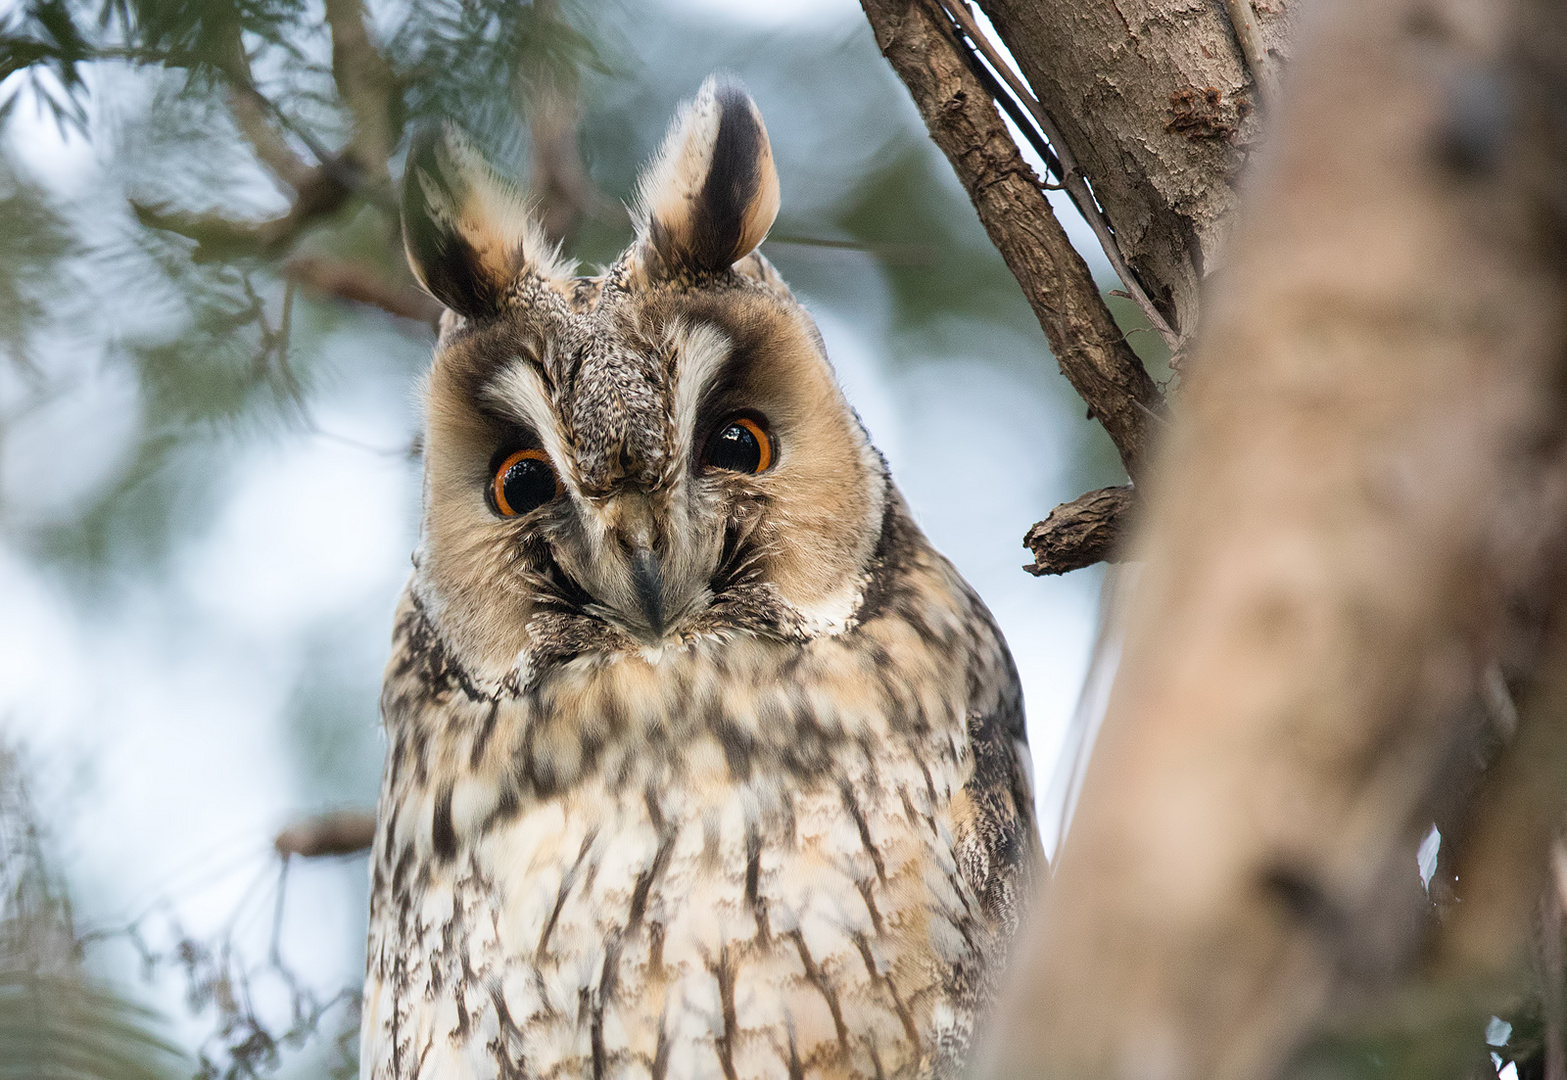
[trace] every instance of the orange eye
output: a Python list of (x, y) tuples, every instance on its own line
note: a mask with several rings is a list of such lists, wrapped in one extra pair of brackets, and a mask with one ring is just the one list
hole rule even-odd
[(760, 423), (747, 416), (739, 416), (731, 419), (712, 434), (704, 450), (703, 463), (710, 467), (751, 474), (763, 473), (772, 465), (774, 457), (774, 444), (771, 436)]
[(552, 500), (562, 492), (563, 487), (545, 452), (539, 449), (523, 449), (507, 455), (496, 468), (490, 486), (491, 503), (496, 512), (505, 518), (526, 514)]

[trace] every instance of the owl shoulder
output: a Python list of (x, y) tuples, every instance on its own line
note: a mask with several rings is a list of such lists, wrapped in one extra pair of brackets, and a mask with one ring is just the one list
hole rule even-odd
[(994, 929), (1009, 937), (1016, 930), (1035, 885), (1047, 868), (1035, 821), (1032, 780), (1021, 693), (1016, 669), (998, 633), (995, 639), (999, 651), (998, 678), (971, 696), (966, 719), (970, 770), (953, 806), (955, 847), (960, 871), (973, 889)]
[[(1003, 635), (985, 604), (947, 559), (930, 546), (894, 489), (890, 494), (866, 606), (877, 615), (912, 622), (944, 662), (963, 666), (952, 675), (964, 680), (966, 750), (961, 781), (950, 806), (958, 871), (980, 901), (985, 918), (1004, 940), (1016, 929), (1036, 882), (1048, 871), (1034, 815), (1033, 786), (1020, 680)], [(951, 616), (948, 631), (933, 628), (928, 612), (939, 609)]]

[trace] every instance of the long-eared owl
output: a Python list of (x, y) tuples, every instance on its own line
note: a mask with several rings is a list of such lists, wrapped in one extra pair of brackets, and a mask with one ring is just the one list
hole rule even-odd
[(711, 79), (684, 109), (640, 182), (635, 240), (601, 275), (574, 277), (508, 184), (452, 129), (414, 141), (402, 197), (406, 251), (419, 281), (447, 307), (427, 384), (423, 518), (413, 577), (400, 604), (381, 705), (389, 747), (374, 854), (361, 1070), (364, 1078), (643, 1077), (948, 1077), (960, 1067), (1042, 857), (1034, 829), (1019, 681), (1002, 637), (983, 603), (921, 533), (837, 384), (815, 324), (757, 249), (778, 212), (779, 186), (767, 135), (753, 101), (732, 81)]

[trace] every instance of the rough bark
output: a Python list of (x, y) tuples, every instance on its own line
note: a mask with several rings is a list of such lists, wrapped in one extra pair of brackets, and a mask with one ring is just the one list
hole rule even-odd
[(1044, 520), (1033, 526), (1025, 536), (1024, 545), (1033, 551), (1035, 562), (1022, 568), (1036, 576), (1059, 575), (1103, 561), (1117, 561), (1116, 552), (1125, 533), (1134, 502), (1134, 492), (1130, 486), (1117, 486), (1094, 491), (1056, 507)]
[[(1468, 855), (1493, 872), (1443, 938), (1448, 975), (1515, 962), (1560, 804), (1567, 744), (1567, 650), (1560, 647), (1567, 333), (1567, 269), (1564, 265), (1564, 12), (1544, 0), (1322, 0), (1298, 56), (1223, 277), (1211, 296), (1171, 441), (1154, 467), (1135, 552), (1148, 563), (1133, 606), (1121, 671), (1050, 893), (1019, 959), (992, 1076), (1227, 1078), (1271, 1076), (1326, 1019), (1332, 1002), (1360, 1001), (1410, 985), (1425, 924), (1411, 857), (1450, 778), (1468, 769), (1477, 701), (1491, 669), (1532, 670), (1514, 626), (1520, 598), (1556, 611), (1557, 639), (1538, 691), (1527, 694), (1510, 763), (1481, 788)], [(1109, 86), (1153, 79), (1073, 39), (1035, 54), (1095, 65)], [(1108, 5), (1035, 5), (1084, 19)]]
[(879, 46), (907, 86), (934, 140), (946, 155), (971, 198), (990, 237), (1019, 282), (1046, 335), (1060, 368), (1113, 440), (1131, 477), (1138, 477), (1152, 437), (1150, 417), (1163, 413), (1162, 396), (1112, 318), (1081, 256), (1075, 251), (1044, 197), (1037, 177), (1021, 156), (986, 91), (968, 67), (942, 17), (921, 0), (861, 0)]
[[(1223, 5), (1210, 0), (1085, 0), (1073, 3), (1040, 3), (1035, 0), (981, 0), (980, 4), (1008, 46), (1041, 103), (1061, 131), (1112, 224), (1128, 261), (1178, 330), (1186, 335), (1196, 326), (1201, 280), (1216, 262), (1238, 197), (1233, 182), (1259, 129), (1256, 85)], [(1272, 59), (1281, 54), (1295, 0), (1248, 0), (1257, 18), (1256, 45)]]

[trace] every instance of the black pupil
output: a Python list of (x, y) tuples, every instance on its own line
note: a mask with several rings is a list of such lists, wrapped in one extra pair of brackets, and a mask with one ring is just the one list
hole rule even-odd
[(755, 473), (761, 464), (762, 449), (755, 435), (743, 424), (733, 423), (716, 432), (709, 442), (707, 457), (708, 464), (713, 467), (745, 473)]
[(525, 514), (551, 500), (557, 491), (553, 470), (545, 461), (529, 458), (524, 458), (514, 463), (507, 470), (501, 485), (506, 501), (513, 513), (519, 515)]

